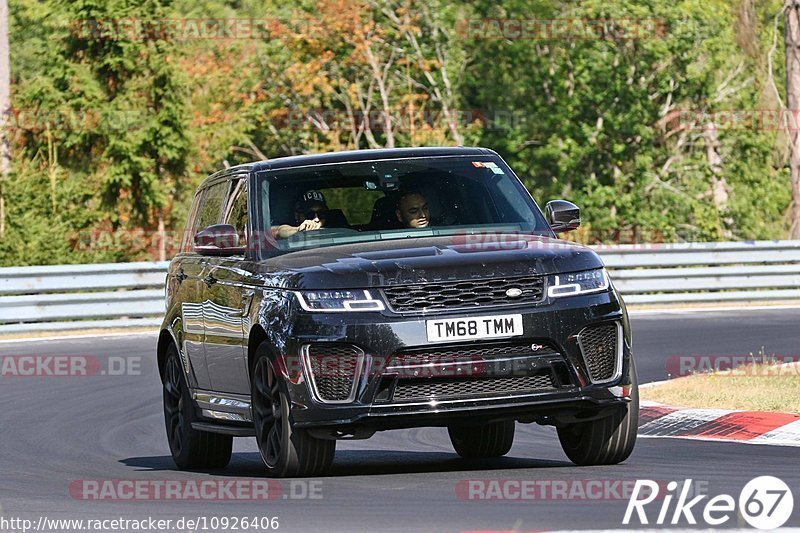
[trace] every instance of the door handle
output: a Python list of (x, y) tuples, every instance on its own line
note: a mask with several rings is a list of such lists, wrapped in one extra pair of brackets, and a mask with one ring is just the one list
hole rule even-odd
[(203, 280), (205, 284), (209, 287), (210, 287), (217, 282), (217, 279), (215, 278), (210, 274), (209, 273)]

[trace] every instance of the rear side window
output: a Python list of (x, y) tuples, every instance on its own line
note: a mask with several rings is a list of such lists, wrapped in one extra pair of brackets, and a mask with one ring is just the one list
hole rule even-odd
[(385, 196), (382, 191), (367, 190), (363, 187), (349, 187), (347, 188), (330, 188), (322, 189), (325, 199), (330, 207), (341, 209), (350, 225), (361, 225), (365, 226), (370, 223), (374, 206), (377, 200)]

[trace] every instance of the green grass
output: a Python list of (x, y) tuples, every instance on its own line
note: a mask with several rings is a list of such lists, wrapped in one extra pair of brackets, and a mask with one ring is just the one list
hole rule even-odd
[(800, 364), (748, 364), (733, 370), (700, 374), (679, 378), (657, 386), (643, 388), (640, 393), (641, 399), (677, 406), (703, 408), (800, 413)]

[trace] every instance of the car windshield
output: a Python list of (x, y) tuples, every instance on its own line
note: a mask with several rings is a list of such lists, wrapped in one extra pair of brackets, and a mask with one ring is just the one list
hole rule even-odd
[(509, 232), (551, 236), (551, 231), (535, 203), (508, 166), (498, 156), (431, 157), (330, 164), (269, 171), (258, 175), (258, 187), (263, 221), (267, 227), (261, 228), (276, 253), (343, 244), (424, 237), (464, 235), (488, 232)]

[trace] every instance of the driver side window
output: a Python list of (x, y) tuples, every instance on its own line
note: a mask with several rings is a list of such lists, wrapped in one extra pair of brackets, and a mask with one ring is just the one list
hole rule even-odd
[(185, 233), (182, 247), (182, 251), (186, 252), (193, 251), (195, 247), (195, 236), (201, 230), (211, 225), (218, 223), (221, 211), (222, 205), (230, 183), (226, 181), (212, 186), (203, 190), (198, 193), (198, 206), (194, 209), (198, 212), (189, 219), (192, 220), (191, 227), (187, 227)]
[(218, 223), (220, 218), (223, 203), (227, 195), (228, 187), (231, 182), (225, 181), (210, 187), (207, 192), (201, 209), (201, 213), (198, 226), (199, 230)]
[(238, 179), (233, 182), (231, 195), (223, 217), (223, 223), (233, 225), (236, 229), (239, 236), (239, 246), (247, 246), (248, 206), (247, 182), (246, 179)]

